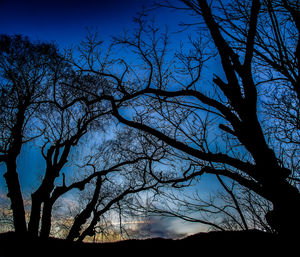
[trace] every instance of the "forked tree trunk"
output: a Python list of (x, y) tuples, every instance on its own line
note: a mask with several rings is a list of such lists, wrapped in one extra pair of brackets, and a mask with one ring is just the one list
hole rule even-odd
[[(50, 204), (51, 193), (55, 186), (55, 179), (59, 176), (60, 172), (67, 160), (68, 155), (70, 151), (71, 144), (65, 146), (63, 153), (58, 160), (57, 157), (59, 154), (60, 147), (54, 145), (49, 148), (47, 152), (47, 156), (46, 161), (47, 165), (45, 175), (42, 183), (38, 189), (32, 194), (32, 202), (31, 213), (28, 230), (31, 236), (36, 237), (39, 235), (39, 230), (41, 218), (41, 214), (42, 204), (44, 203), (42, 220), (41, 229), (43, 229), (43, 237), (48, 237), (45, 235), (49, 235), (51, 227), (51, 214), (52, 210), (49, 210), (50, 206), (52, 208), (53, 204), (54, 203)], [(45, 222), (45, 224), (42, 223)]]

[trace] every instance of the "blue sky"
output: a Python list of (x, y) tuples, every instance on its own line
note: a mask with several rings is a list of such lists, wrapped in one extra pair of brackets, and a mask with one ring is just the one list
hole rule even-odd
[[(111, 36), (122, 32), (123, 28), (129, 28), (133, 25), (132, 21), (137, 12), (141, 11), (143, 7), (150, 8), (152, 0), (87, 0), (83, 1), (77, 0), (54, 0), (50, 1), (32, 0), (0, 0), (0, 8), (1, 12), (0, 19), (0, 34), (21, 34), (29, 36), (33, 40), (53, 40), (63, 47), (78, 43), (86, 34), (86, 28), (93, 28), (99, 30), (102, 38), (107, 38)], [(163, 9), (155, 10), (155, 17), (159, 19), (161, 24), (166, 23), (170, 26), (178, 24), (178, 17), (174, 12)]]
[(60, 1), (56, 0), (52, 1), (16, 0), (1, 0), (0, 6), (1, 10), (1, 16), (0, 20), (2, 25), (1, 33), (19, 33), (27, 35), (33, 39), (48, 40), (54, 40), (60, 45), (70, 44), (79, 41), (84, 36), (86, 27), (95, 26), (106, 34), (119, 29), (120, 25), (126, 26), (128, 22), (131, 22), (131, 17), (142, 7), (142, 3), (147, 1), (140, 1), (136, 0), (124, 1), (115, 0), (105, 1), (101, 0), (99, 1), (93, 0), (81, 1), (77, 0), (73, 1)]

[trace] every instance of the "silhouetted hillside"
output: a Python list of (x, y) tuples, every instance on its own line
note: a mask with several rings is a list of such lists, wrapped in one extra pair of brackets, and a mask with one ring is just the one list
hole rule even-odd
[(80, 243), (72, 242), (60, 239), (51, 238), (47, 240), (24, 238), (19, 238), (13, 233), (0, 234), (0, 246), (1, 248), (0, 257), (17, 256), (114, 256), (122, 255), (129, 256), (142, 256), (146, 255), (163, 256), (199, 256), (205, 253), (211, 256), (241, 256), (254, 254), (257, 256), (262, 256), (262, 254), (270, 254), (280, 250), (292, 250), (292, 245), (287, 246), (281, 239), (274, 235), (257, 231), (240, 232), (218, 232), (200, 233), (178, 240), (156, 238), (141, 240), (128, 240), (112, 243)]

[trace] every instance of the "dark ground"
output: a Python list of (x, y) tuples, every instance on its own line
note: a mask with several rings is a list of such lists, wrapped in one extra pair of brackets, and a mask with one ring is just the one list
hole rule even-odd
[[(299, 253), (299, 245), (294, 243), (289, 240), (285, 240), (274, 235), (257, 231), (250, 231), (248, 232), (217, 232), (201, 233), (178, 240), (157, 238), (142, 240), (129, 240), (112, 243), (83, 243), (69, 242), (65, 240), (51, 238), (47, 240), (36, 239), (34, 240), (27, 237), (20, 238), (13, 233), (0, 234), (0, 257), (17, 256), (80, 256), (84, 257), (91, 256), (165, 256), (181, 256), (185, 257), (192, 256), (271, 256), (271, 254), (276, 254), (276, 256), (292, 256), (293, 248)], [(297, 240), (300, 244), (299, 236)]]

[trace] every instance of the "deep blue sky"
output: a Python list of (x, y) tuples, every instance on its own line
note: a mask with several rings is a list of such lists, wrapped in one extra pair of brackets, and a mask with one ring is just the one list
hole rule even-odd
[[(54, 40), (61, 46), (69, 46), (80, 41), (86, 34), (86, 28), (93, 28), (99, 30), (102, 39), (120, 33), (124, 27), (131, 28), (134, 15), (142, 10), (143, 6), (149, 8), (153, 2), (152, 0), (87, 0), (83, 1), (77, 0), (51, 0), (0, 0), (0, 34), (21, 34), (29, 36), (32, 40)], [(165, 9), (159, 9), (152, 13), (159, 19), (161, 24), (166, 22), (170, 26), (177, 24), (179, 20), (174, 13)]]

